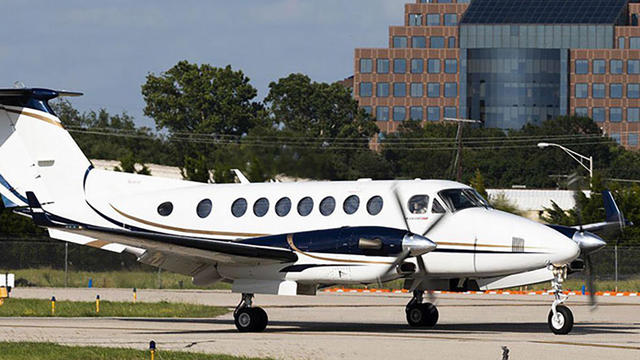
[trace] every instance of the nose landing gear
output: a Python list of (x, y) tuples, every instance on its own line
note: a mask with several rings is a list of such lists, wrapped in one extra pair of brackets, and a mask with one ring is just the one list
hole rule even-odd
[(264, 331), (268, 323), (268, 317), (265, 311), (259, 307), (252, 307), (252, 301), (255, 294), (247, 294), (243, 293), (241, 301), (233, 312), (235, 325), (239, 332), (260, 332)]
[(407, 305), (405, 310), (406, 312), (406, 318), (409, 325), (413, 327), (427, 327), (431, 328), (435, 326), (439, 318), (439, 314), (436, 306), (431, 303), (422, 303), (424, 291), (415, 290), (413, 293), (413, 297)]
[(552, 285), (554, 292), (554, 301), (548, 316), (548, 324), (551, 331), (557, 335), (565, 335), (572, 331), (574, 323), (574, 318), (570, 309), (562, 304), (569, 298), (562, 291), (562, 284), (567, 275), (567, 266), (557, 267), (550, 264), (550, 269), (555, 277), (552, 281)]

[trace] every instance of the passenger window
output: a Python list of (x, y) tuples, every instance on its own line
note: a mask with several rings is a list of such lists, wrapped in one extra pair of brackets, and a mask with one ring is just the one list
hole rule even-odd
[(412, 214), (426, 214), (428, 210), (429, 196), (425, 195), (416, 195), (411, 198), (408, 203), (408, 208)]
[(308, 216), (312, 211), (314, 205), (313, 200), (313, 199), (309, 197), (305, 197), (299, 201), (297, 208), (298, 212), (301, 216)]
[(275, 208), (276, 214), (281, 217), (283, 217), (287, 215), (290, 211), (291, 207), (291, 201), (288, 197), (284, 197), (277, 202)]
[(350, 215), (355, 213), (358, 209), (359, 208), (360, 200), (358, 196), (356, 195), (351, 195), (344, 201), (343, 205), (343, 209), (345, 213)]
[(327, 216), (331, 215), (334, 212), (336, 204), (334, 197), (328, 196), (321, 201), (320, 206), (320, 212), (323, 216)]
[(165, 202), (161, 204), (160, 204), (157, 209), (158, 214), (164, 217), (168, 216), (172, 213), (173, 209), (173, 204), (170, 202)]
[(262, 217), (265, 216), (268, 211), (269, 205), (269, 201), (265, 198), (260, 198), (254, 203), (253, 210), (254, 214), (258, 217)]
[(247, 207), (247, 203), (246, 199), (242, 198), (237, 199), (233, 202), (231, 209), (232, 214), (236, 217), (241, 217), (246, 213)]
[(432, 213), (437, 214), (442, 214), (446, 213), (446, 211), (445, 209), (440, 203), (437, 199), (434, 199), (432, 207)]
[(379, 196), (373, 196), (367, 203), (367, 210), (370, 215), (378, 215), (381, 211), (383, 207), (383, 199)]
[(198, 203), (196, 211), (198, 216), (203, 219), (209, 216), (212, 210), (212, 201), (209, 199), (203, 199)]

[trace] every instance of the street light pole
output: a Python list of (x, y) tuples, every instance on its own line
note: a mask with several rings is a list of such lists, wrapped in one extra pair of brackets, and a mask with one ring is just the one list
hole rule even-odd
[(593, 157), (591, 156), (588, 157), (565, 147), (561, 145), (553, 143), (546, 143), (542, 142), (537, 145), (539, 148), (556, 147), (560, 148), (570, 156), (589, 172), (590, 180), (590, 189), (593, 184)]

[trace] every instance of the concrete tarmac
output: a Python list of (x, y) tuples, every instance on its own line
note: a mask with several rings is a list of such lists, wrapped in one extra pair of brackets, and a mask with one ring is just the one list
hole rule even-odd
[[(576, 324), (572, 333), (566, 336), (557, 336), (550, 333), (546, 321), (552, 300), (551, 296), (497, 295), (439, 295), (436, 301), (441, 319), (435, 329), (414, 329), (406, 325), (404, 307), (411, 296), (404, 294), (321, 294), (315, 297), (284, 297), (257, 295), (255, 305), (265, 308), (271, 321), (265, 333), (241, 334), (236, 332), (231, 314), (211, 319), (46, 318), (0, 318), (0, 341), (49, 341), (63, 344), (147, 348), (150, 339), (156, 341), (160, 350), (176, 350), (291, 359), (420, 359), (440, 357), (462, 359), (502, 359), (502, 346), (508, 346), (511, 359), (539, 359), (543, 357), (558, 359), (640, 359), (640, 297), (600, 297), (598, 310), (592, 312), (584, 296), (572, 296), (567, 303), (574, 313)], [(139, 290), (138, 301), (158, 301), (187, 302), (232, 307), (237, 304), (240, 295), (222, 291)], [(98, 293), (103, 300), (128, 301), (132, 299), (131, 289), (37, 289), (19, 288), (12, 295), (19, 298), (49, 298), (54, 294), (58, 300), (74, 300), (93, 301)]]

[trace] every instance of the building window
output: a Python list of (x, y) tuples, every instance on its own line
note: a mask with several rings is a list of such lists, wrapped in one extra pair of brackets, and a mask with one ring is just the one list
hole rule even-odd
[(411, 97), (418, 98), (423, 97), (423, 84), (421, 83), (411, 83), (410, 88), (410, 93)]
[(428, 59), (428, 73), (440, 73), (441, 61), (438, 59)]
[(619, 133), (611, 133), (610, 135), (611, 139), (612, 139), (619, 144), (621, 144), (621, 138)]
[(424, 36), (415, 36), (413, 37), (412, 38), (412, 47), (415, 48), (426, 48), (426, 37)]
[(427, 26), (439, 26), (440, 24), (440, 14), (427, 14), (427, 18), (426, 16), (427, 22)]
[(453, 74), (457, 73), (457, 59), (446, 59), (445, 62), (445, 73)]
[(449, 37), (448, 40), (448, 48), (456, 48), (456, 38), (454, 37)]
[(630, 74), (640, 74), (640, 60), (628, 60), (627, 67), (627, 73)]
[(622, 120), (622, 108), (616, 107), (612, 108), (610, 108), (610, 122), (621, 122)]
[(640, 98), (640, 84), (628, 84), (627, 87), (627, 98), (636, 99)]
[(457, 14), (444, 14), (444, 25), (447, 26), (457, 26), (458, 22)]
[(383, 207), (383, 199), (379, 196), (373, 196), (367, 203), (367, 210), (369, 214), (374, 216), (379, 214), (381, 211)]
[(393, 39), (393, 47), (396, 48), (407, 48), (408, 46), (408, 41), (406, 36), (394, 36)]
[(361, 83), (360, 84), (360, 89), (359, 91), (360, 97), (371, 97), (372, 95), (372, 83), (368, 82), (363, 82)]
[(444, 37), (438, 36), (432, 36), (430, 39), (430, 48), (434, 48), (438, 49), (446, 47), (445, 46), (445, 44)]
[(265, 198), (260, 198), (254, 203), (253, 210), (254, 214), (258, 217), (264, 217), (268, 211), (269, 207), (269, 201)]
[(457, 83), (445, 83), (444, 94), (445, 97), (448, 98), (453, 98), (457, 97)]
[(420, 14), (409, 14), (409, 26), (421, 26), (422, 24), (422, 15)]
[(610, 98), (622, 98), (623, 92), (623, 85), (619, 83), (615, 83), (617, 84), (611, 84), (610, 87)]
[(622, 74), (623, 72), (623, 64), (622, 60), (611, 60), (610, 63), (610, 73), (613, 74)]
[(453, 119), (457, 118), (457, 108), (455, 107), (445, 107), (444, 110), (444, 117), (446, 118)]
[(600, 107), (594, 107), (592, 111), (593, 112), (592, 119), (596, 122), (604, 122), (606, 119), (606, 112), (604, 108)]
[(427, 120), (430, 121), (439, 121), (440, 119), (440, 108), (438, 107), (427, 107)]
[(424, 69), (424, 60), (422, 59), (412, 59), (411, 62), (411, 73), (415, 74), (419, 74), (423, 73)]
[(390, 63), (389, 59), (377, 59), (377, 73), (381, 74), (385, 74), (389, 73), (389, 67)]
[(621, 49), (625, 49), (626, 42), (624, 37), (619, 37), (618, 40), (618, 48)]
[(396, 121), (405, 121), (406, 119), (406, 108), (404, 107), (397, 106), (393, 108), (393, 120)]
[(345, 200), (343, 204), (343, 209), (345, 213), (350, 215), (355, 213), (358, 209), (359, 208), (360, 200), (358, 196), (356, 195), (352, 195), (345, 199)]
[(588, 109), (585, 107), (578, 107), (576, 108), (575, 109), (575, 115), (579, 117), (588, 117)]
[(417, 121), (422, 121), (423, 119), (423, 108), (421, 107), (411, 107), (410, 110), (410, 120)]
[(575, 63), (575, 73), (578, 74), (587, 74), (589, 71), (589, 67), (588, 60), (576, 60)]
[(631, 26), (638, 26), (639, 24), (639, 19), (638, 14), (632, 14), (631, 17)]
[(440, 97), (440, 83), (428, 83), (427, 86), (427, 96), (432, 98), (436, 98)]
[(630, 41), (629, 48), (632, 49), (640, 49), (640, 37), (630, 37)]
[(592, 93), (592, 97), (595, 98), (604, 98), (605, 96), (605, 84), (599, 83), (595, 83), (597, 84), (593, 84)]
[(407, 73), (406, 72), (406, 59), (394, 59), (394, 73), (401, 74)]
[(628, 146), (638, 147), (638, 139), (639, 137), (637, 133), (631, 133), (629, 134), (628, 135)]
[(406, 83), (394, 83), (393, 86), (393, 96), (396, 97), (406, 97)]
[(246, 212), (247, 208), (247, 203), (246, 199), (242, 198), (239, 198), (233, 202), (231, 209), (232, 214), (236, 217), (238, 218), (243, 216)]
[(376, 120), (379, 121), (388, 121), (389, 119), (389, 108), (386, 106), (378, 106), (376, 109)]
[(370, 106), (363, 106), (362, 109), (367, 115), (372, 115), (372, 107)]
[(203, 219), (209, 216), (212, 210), (212, 201), (209, 199), (202, 199), (198, 204), (196, 210), (198, 216)]
[(157, 211), (160, 216), (166, 217), (170, 215), (172, 213), (173, 209), (174, 208), (172, 203), (170, 202), (164, 202), (157, 207)]
[(366, 59), (360, 59), (360, 73), (372, 73), (373, 69), (373, 60), (368, 58)]
[(388, 82), (379, 82), (381, 83), (377, 83), (377, 89), (376, 96), (379, 97), (387, 97), (391, 94), (389, 94), (389, 89), (390, 87)]
[(588, 96), (588, 85), (585, 83), (579, 83), (575, 85), (575, 97), (578, 98), (587, 98)]
[(627, 111), (627, 122), (639, 122), (640, 120), (640, 108), (636, 108), (628, 108)]
[(321, 201), (319, 208), (320, 212), (323, 216), (328, 216), (332, 214), (334, 212), (336, 204), (335, 200), (333, 197), (330, 196), (325, 198)]
[(604, 74), (606, 71), (606, 61), (604, 60), (593, 60), (593, 73), (596, 74)]
[(307, 216), (312, 212), (314, 204), (313, 199), (310, 197), (305, 197), (298, 202), (297, 209), (298, 213), (302, 216), (305, 217)]

